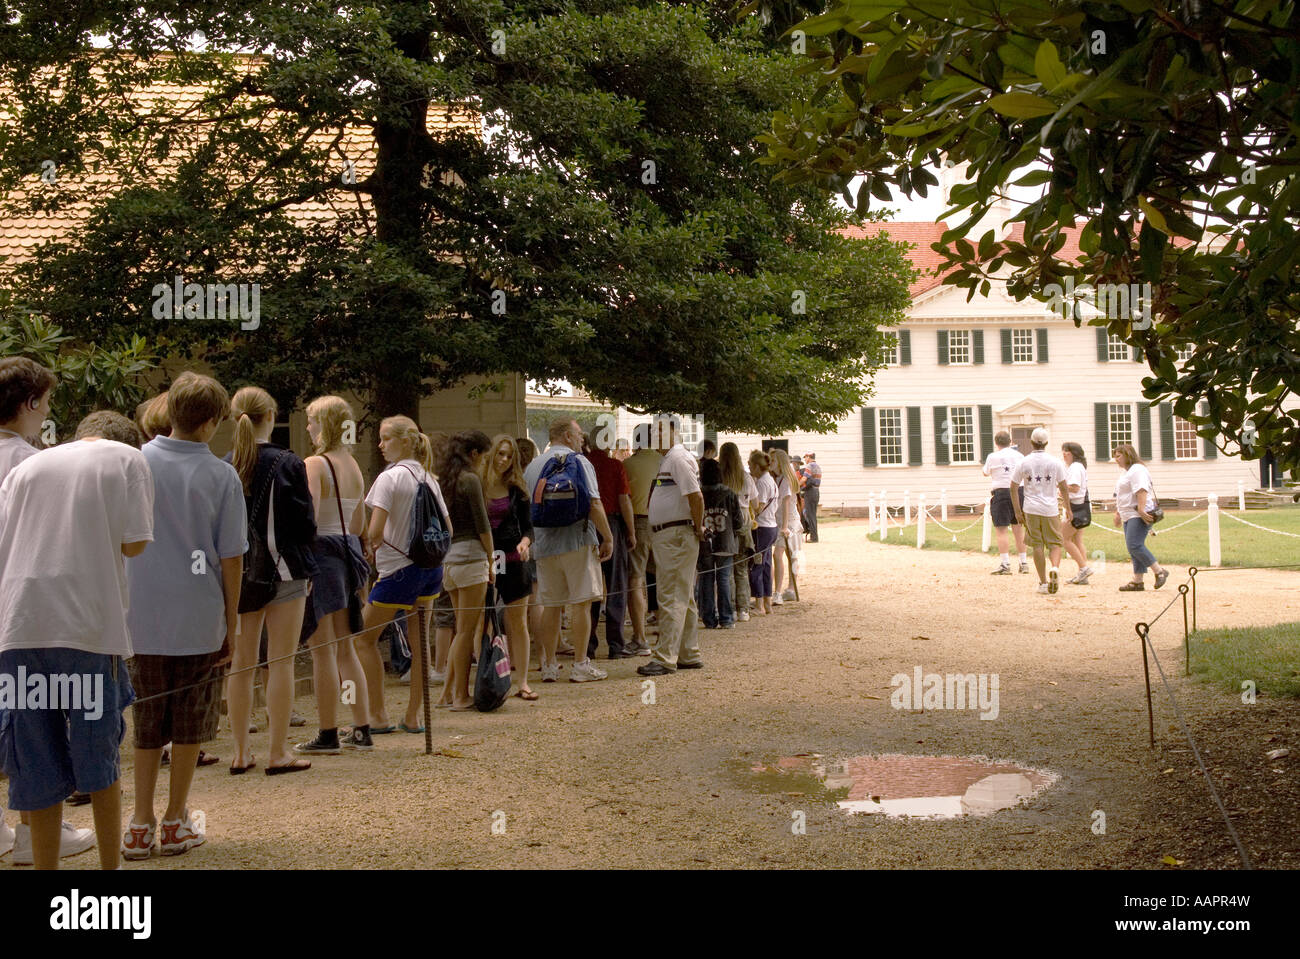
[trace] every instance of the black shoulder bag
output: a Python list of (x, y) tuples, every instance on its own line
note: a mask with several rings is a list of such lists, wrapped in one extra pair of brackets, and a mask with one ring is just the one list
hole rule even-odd
[(249, 549), (245, 555), (238, 610), (240, 614), (259, 611), (269, 604), (276, 594), (280, 580), (276, 562), (269, 547), (268, 537), (263, 531), (259, 518), (274, 481), (279, 464), (290, 451), (284, 450), (273, 462), (262, 488), (256, 497), (253, 508), (248, 517), (248, 529)]

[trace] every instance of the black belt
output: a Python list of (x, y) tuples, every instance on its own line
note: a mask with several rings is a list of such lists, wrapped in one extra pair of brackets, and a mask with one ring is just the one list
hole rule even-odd
[(694, 521), (690, 519), (684, 519), (662, 524), (651, 526), (651, 532), (656, 533), (668, 529), (681, 526), (694, 526)]

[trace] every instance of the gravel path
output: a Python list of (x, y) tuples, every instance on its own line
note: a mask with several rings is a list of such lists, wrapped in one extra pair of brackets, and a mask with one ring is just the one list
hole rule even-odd
[[(974, 554), (918, 551), (866, 541), (863, 521), (825, 524), (821, 543), (808, 545), (801, 601), (727, 631), (704, 631), (705, 670), (660, 678), (654, 705), (643, 704), (637, 659), (603, 663), (611, 678), (599, 684), (533, 683), (542, 699), (529, 705), (513, 698), (495, 715), (435, 713), (435, 756), (423, 756), (423, 736), (379, 736), (373, 754), (316, 758), (312, 771), (283, 777), (227, 776), (224, 764), (198, 770), (191, 805), (207, 813), (207, 846), (174, 860), (155, 860), (128, 868), (498, 867), (1153, 868), (1168, 854), (1192, 867), (1236, 867), (1235, 854), (1162, 692), (1157, 700), (1158, 750), (1148, 750), (1140, 648), (1132, 624), (1159, 611), (1185, 576), (1180, 567), (1161, 593), (1118, 594), (1126, 571), (1114, 564), (1089, 587), (1064, 586), (1056, 597), (1034, 594), (1035, 576), (989, 577), (990, 560)], [(758, 792), (743, 769), (750, 764), (811, 751), (833, 757), (899, 752), (988, 756), (1048, 770), (1061, 778), (1026, 808), (952, 821), (911, 821), (847, 815), (811, 798)], [(1181, 677), (1181, 614), (1175, 606), (1152, 635), (1183, 709), (1210, 747), (1212, 766), (1234, 765), (1224, 792), (1258, 865), (1299, 865), (1295, 762), (1264, 763), (1263, 752), (1283, 745), (1300, 754), (1295, 703), (1242, 707), (1234, 697)], [(1298, 619), (1295, 573), (1216, 573), (1201, 582), (1201, 625), (1242, 625)], [(890, 708), (890, 677), (919, 665), (928, 673), (998, 673), (1001, 713), (989, 722), (971, 710), (912, 712)], [(225, 730), (207, 749), (228, 759), (233, 746)], [(391, 684), (390, 713), (400, 717), (407, 691)], [(806, 835), (792, 833), (792, 812), (806, 812)], [(1106, 812), (1106, 834), (1092, 832), (1095, 809)], [(266, 755), (265, 734), (253, 737), (259, 764)], [(79, 825), (89, 824), (89, 809), (68, 811)], [(304, 696), (296, 708), (310, 719), (315, 705)], [(131, 810), (128, 749), (124, 809)]]

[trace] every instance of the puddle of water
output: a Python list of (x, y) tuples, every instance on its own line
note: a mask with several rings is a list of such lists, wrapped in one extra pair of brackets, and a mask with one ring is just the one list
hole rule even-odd
[(780, 758), (773, 763), (746, 762), (733, 764), (748, 785), (762, 791), (834, 804), (849, 814), (881, 814), (894, 817), (957, 818), (966, 815), (981, 815), (1022, 805), (1053, 784), (1058, 777), (1051, 773), (1007, 762), (974, 757), (891, 754), (834, 760), (812, 753)]

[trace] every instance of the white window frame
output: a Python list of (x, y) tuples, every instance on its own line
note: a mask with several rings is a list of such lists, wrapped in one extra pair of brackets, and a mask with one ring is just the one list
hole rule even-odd
[[(1175, 415), (1173, 419), (1174, 450), (1176, 461), (1197, 461), (1203, 458), (1202, 438), (1196, 433), (1195, 426), (1189, 421)], [(1192, 455), (1183, 455), (1179, 453), (1180, 433), (1182, 442), (1191, 444)]]
[[(973, 337), (970, 330), (949, 330), (948, 335), (948, 359), (949, 365), (973, 365)], [(959, 350), (964, 351), (965, 359), (959, 359)]]
[(899, 335), (895, 332), (887, 332), (882, 334), (884, 340), (880, 358), (882, 367), (893, 367), (901, 365)]
[(1180, 363), (1190, 360), (1195, 350), (1195, 344), (1187, 344), (1176, 349), (1176, 361)]
[(1130, 345), (1119, 336), (1115, 334), (1108, 334), (1107, 347), (1107, 351), (1108, 361), (1113, 362), (1130, 361), (1132, 357), (1132, 353)]
[[(877, 462), (879, 466), (886, 468), (895, 468), (908, 465), (907, 458), (907, 434), (906, 411), (904, 407), (877, 407), (876, 412)], [(897, 414), (897, 434), (898, 462), (885, 462), (885, 443), (886, 435), (884, 423), (886, 413)]]
[[(1108, 403), (1107, 418), (1107, 427), (1111, 451), (1123, 443), (1136, 446), (1134, 433), (1136, 422), (1132, 403)], [(1127, 418), (1127, 436), (1123, 439), (1117, 438), (1116, 418), (1119, 414)]]
[(703, 438), (699, 428), (700, 424), (696, 417), (690, 416), (680, 416), (680, 433), (679, 440), (683, 446), (689, 450), (694, 449)]
[[(1011, 329), (1011, 356), (1013, 364), (1021, 365), (1032, 364), (1037, 361), (1036, 349), (1037, 333), (1032, 327), (1028, 329)], [(1028, 358), (1017, 358), (1017, 347), (1023, 349), (1027, 347), (1028, 353)], [(1021, 342), (1017, 343), (1017, 337), (1021, 337)]]
[[(949, 435), (948, 454), (949, 465), (979, 465), (978, 430), (977, 416), (979, 407), (973, 403), (968, 405), (950, 406), (946, 408)], [(969, 434), (971, 453), (969, 459), (958, 459), (956, 453), (958, 444), (957, 439), (957, 418), (955, 414), (956, 410), (968, 410)]]

